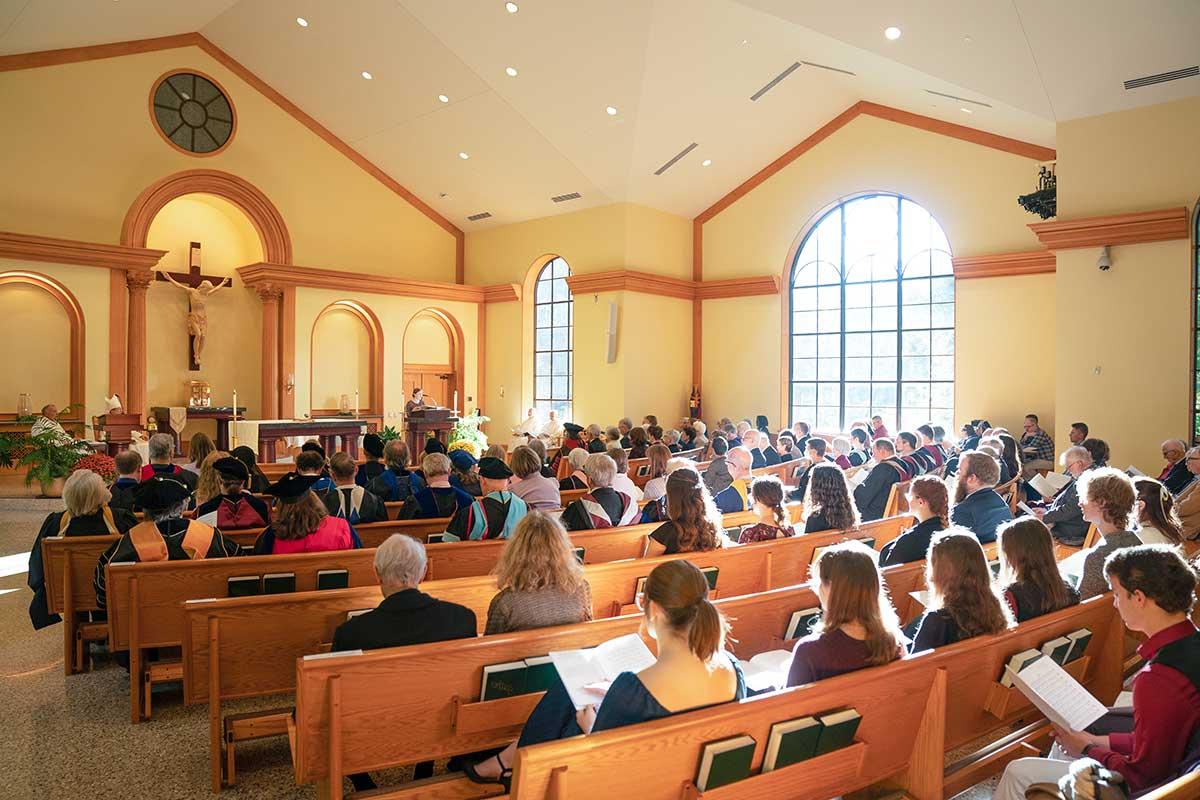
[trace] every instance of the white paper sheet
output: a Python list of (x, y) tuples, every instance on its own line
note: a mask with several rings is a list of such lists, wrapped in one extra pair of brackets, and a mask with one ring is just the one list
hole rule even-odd
[(1047, 656), (1035, 660), (1016, 673), (1005, 667), (1013, 677), (1013, 682), (1047, 718), (1062, 728), (1081, 732), (1109, 710), (1102, 704), (1060, 666)]
[(655, 659), (638, 634), (629, 634), (606, 642), (594, 648), (566, 651), (552, 651), (549, 655), (576, 709), (597, 703), (602, 699), (612, 681), (623, 672), (639, 672), (655, 663)]

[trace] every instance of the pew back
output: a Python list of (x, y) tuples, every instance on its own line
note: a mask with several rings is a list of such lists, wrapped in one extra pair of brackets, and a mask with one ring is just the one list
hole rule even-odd
[(98, 609), (93, 581), (95, 568), (101, 555), (120, 538), (114, 535), (97, 536), (51, 537), (43, 539), (41, 544), (46, 593), (46, 601), (49, 612), (53, 614), (63, 614), (69, 602), (74, 611), (86, 611)]

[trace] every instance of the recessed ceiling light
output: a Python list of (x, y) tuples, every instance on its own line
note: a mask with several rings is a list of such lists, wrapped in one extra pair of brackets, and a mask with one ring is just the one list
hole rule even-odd
[(891, 26), (886, 28), (884, 32), (885, 37), (889, 40), (896, 40), (900, 38), (902, 34), (901, 30), (897, 27)]
[(510, 66), (505, 69), (506, 74), (511, 77), (515, 77), (519, 74), (515, 67)]
[(508, 2), (504, 5), (509, 14), (514, 14), (518, 12), (519, 6), (514, 2)]
[(615, 116), (618, 112), (616, 108), (612, 106), (606, 106), (606, 113), (611, 116)]
[(438, 97), (439, 101), (443, 103), (448, 103), (449, 101), (449, 97), (443, 94), (439, 94)]
[(966, 35), (963, 40), (965, 44), (971, 44), (973, 41), (972, 36)]
[(750, 44), (748, 43), (750, 43), (748, 39), (745, 39), (741, 40), (741, 45), (745, 46)]
[(703, 167), (707, 167), (711, 165), (712, 164), (712, 160), (710, 159), (706, 159), (701, 162), (701, 166)]
[(300, 17), (296, 17), (296, 23), (301, 27), (308, 27), (309, 24), (306, 18)]
[(458, 155), (460, 159), (465, 160), (469, 159), (469, 154), (465, 152), (459, 152)]
[(965, 107), (960, 107), (960, 111), (967, 114), (973, 114), (973, 110)]
[(362, 71), (361, 74), (364, 79), (368, 80), (372, 80), (373, 76), (370, 72), (366, 71)]

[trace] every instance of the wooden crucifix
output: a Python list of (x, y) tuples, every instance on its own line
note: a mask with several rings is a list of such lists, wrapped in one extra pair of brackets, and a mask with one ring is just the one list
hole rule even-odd
[(155, 271), (157, 280), (166, 281), (188, 292), (189, 298), (189, 312), (186, 321), (189, 339), (189, 370), (198, 371), (201, 367), (201, 358), (208, 327), (206, 302), (208, 297), (232, 281), (228, 276), (218, 280), (217, 276), (206, 276), (201, 273), (200, 256), (200, 243), (191, 241), (188, 261), (189, 269), (188, 273), (170, 273), (159, 270)]

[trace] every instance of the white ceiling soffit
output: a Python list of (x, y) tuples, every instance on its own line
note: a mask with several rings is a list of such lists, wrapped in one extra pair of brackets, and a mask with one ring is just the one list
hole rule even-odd
[[(501, 0), (290, 0), (0, 0), (0, 53), (15, 53), (154, 37), (198, 30), (451, 220), (469, 230), (626, 200), (692, 217), (860, 98), (1043, 145), (1053, 145), (1055, 121), (1200, 94), (1200, 77), (1126, 91), (1122, 81), (1194, 65), (1200, 30), (1200, 0), (913, 0), (856, 0), (852, 4), (794, 0), (518, 0), (520, 12), (510, 15)], [(754, 103), (749, 96), (796, 61), (855, 72), (853, 76), (803, 64)], [(698, 145), (660, 176), (653, 173), (693, 141)], [(892, 24), (903, 30), (900, 40), (887, 41), (882, 30)], [(550, 197), (580, 192), (582, 199), (557, 205)], [(483, 209), (494, 216), (478, 224), (465, 219)]]

